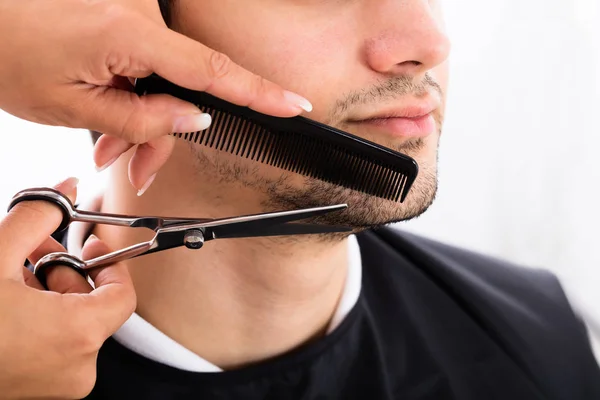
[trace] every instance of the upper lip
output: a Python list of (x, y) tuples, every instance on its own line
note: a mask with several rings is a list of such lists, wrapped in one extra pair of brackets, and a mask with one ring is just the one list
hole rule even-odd
[(396, 118), (417, 118), (425, 116), (435, 111), (439, 106), (439, 101), (433, 96), (427, 98), (415, 101), (406, 101), (401, 104), (388, 105), (384, 107), (379, 107), (377, 111), (370, 113), (364, 113), (364, 115), (358, 115), (348, 119), (349, 122), (362, 122), (372, 120)]

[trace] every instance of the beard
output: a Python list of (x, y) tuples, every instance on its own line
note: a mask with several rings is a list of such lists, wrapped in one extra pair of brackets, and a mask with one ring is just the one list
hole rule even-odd
[(313, 222), (331, 225), (339, 225), (352, 227), (354, 232), (376, 228), (385, 225), (409, 220), (419, 216), (425, 212), (434, 201), (437, 190), (437, 183), (436, 174), (430, 170), (421, 171), (404, 203), (399, 203), (313, 179), (306, 179), (302, 188), (281, 186), (269, 192), (269, 196), (263, 204), (269, 209), (299, 209), (341, 204), (347, 204), (348, 208), (344, 211), (324, 215), (313, 219)]
[[(401, 203), (384, 199), (316, 179), (262, 165), (255, 162), (212, 150), (205, 152), (197, 147), (194, 151), (199, 163), (199, 171), (206, 173), (212, 169), (215, 177), (222, 183), (241, 185), (261, 194), (261, 207), (264, 212), (310, 208), (341, 204), (347, 204), (348, 208), (344, 211), (331, 213), (312, 219), (310, 222), (351, 227), (356, 232), (398, 222), (410, 220), (424, 213), (434, 201), (437, 191), (437, 151), (443, 123), (443, 106), (433, 112), (438, 128), (436, 133), (424, 138), (410, 139), (403, 142), (379, 143), (384, 146), (409, 156), (416, 160), (419, 167), (419, 173), (405, 201)], [(364, 105), (374, 104), (408, 95), (419, 97), (433, 92), (444, 98), (442, 88), (428, 73), (422, 81), (415, 82), (410, 76), (399, 76), (389, 79), (367, 89), (348, 93), (336, 102), (323, 122), (344, 131), (347, 126), (347, 117), (349, 110)], [(368, 132), (364, 132), (363, 138), (377, 142)]]
[(437, 191), (437, 143), (431, 159), (424, 155), (432, 152), (424, 140), (408, 141), (395, 149), (415, 159), (419, 165), (419, 173), (407, 197), (403, 203), (388, 200), (313, 178), (307, 177), (244, 159), (238, 158), (229, 154), (206, 149), (190, 144), (196, 157), (198, 170), (216, 177), (219, 184), (228, 185), (240, 185), (260, 194), (263, 212), (268, 212), (309, 208), (340, 204), (347, 204), (348, 208), (343, 211), (331, 213), (308, 220), (306, 222), (334, 225), (341, 225), (351, 227), (355, 233), (393, 223), (410, 220), (424, 213), (434, 201)]

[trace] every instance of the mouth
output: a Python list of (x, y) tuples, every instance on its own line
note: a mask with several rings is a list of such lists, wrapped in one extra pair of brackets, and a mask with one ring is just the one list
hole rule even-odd
[(436, 120), (434, 114), (440, 103), (431, 98), (430, 100), (398, 107), (392, 107), (367, 115), (348, 119), (347, 123), (354, 126), (369, 130), (369, 133), (386, 135), (398, 139), (421, 138), (427, 137), (435, 132), (437, 128)]

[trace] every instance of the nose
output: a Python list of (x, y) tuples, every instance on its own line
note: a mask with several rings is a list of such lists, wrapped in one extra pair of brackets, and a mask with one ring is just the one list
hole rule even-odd
[(441, 10), (437, 0), (430, 1), (416, 0), (385, 0), (377, 3), (376, 7), (372, 7), (376, 2), (369, 1), (371, 8), (364, 13), (374, 19), (369, 22), (372, 32), (365, 44), (366, 61), (371, 69), (381, 74), (394, 75), (408, 75), (414, 77), (422, 76), (428, 71), (445, 62), (449, 56), (450, 48), (450, 42), (444, 30)]

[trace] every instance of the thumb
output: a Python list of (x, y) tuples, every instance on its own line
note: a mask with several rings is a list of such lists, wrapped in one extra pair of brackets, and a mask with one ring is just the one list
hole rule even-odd
[(210, 115), (203, 113), (194, 105), (174, 97), (162, 94), (143, 96), (118, 88), (95, 87), (87, 89), (91, 92), (85, 96), (85, 101), (79, 103), (79, 123), (82, 127), (116, 136), (130, 143), (144, 143), (155, 137), (176, 132), (195, 132), (204, 130), (210, 126), (211, 122)]
[[(0, 265), (0, 277), (22, 280), (22, 267), (26, 257), (35, 251), (56, 229), (61, 223), (63, 216), (59, 208), (49, 202), (39, 201), (25, 201), (18, 204), (11, 209), (4, 219), (0, 220), (0, 254), (2, 261)], [(76, 190), (78, 179), (70, 178), (53, 187), (57, 190), (68, 196), (73, 203), (76, 198)]]
[[(94, 320), (98, 322), (100, 330), (108, 337), (118, 330), (132, 314), (135, 310), (136, 304), (136, 296), (132, 281), (126, 266), (121, 263), (90, 271), (90, 276), (94, 282), (96, 288), (86, 296), (89, 308), (85, 310), (94, 316)], [(107, 244), (92, 235), (87, 241), (82, 252), (82, 259), (88, 260), (111, 252)]]

